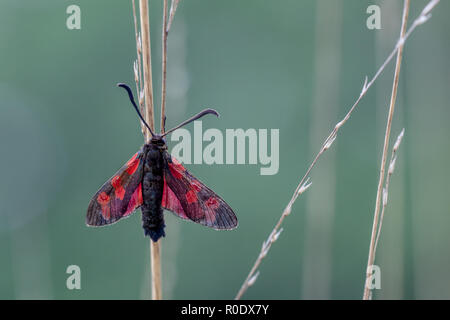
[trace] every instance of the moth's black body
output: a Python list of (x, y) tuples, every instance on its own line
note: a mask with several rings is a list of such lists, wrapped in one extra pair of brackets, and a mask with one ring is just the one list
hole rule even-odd
[(165, 226), (164, 221), (163, 210), (161, 206), (164, 185), (163, 174), (164, 167), (163, 158), (163, 151), (167, 149), (163, 139), (152, 139), (151, 142), (143, 146), (144, 158), (144, 162), (142, 186), (143, 203), (141, 208), (143, 225), (145, 235), (149, 236), (155, 241), (165, 235), (164, 228)]

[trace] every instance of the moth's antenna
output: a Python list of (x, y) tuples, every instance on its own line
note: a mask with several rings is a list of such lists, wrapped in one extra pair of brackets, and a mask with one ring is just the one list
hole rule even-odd
[(171, 129), (164, 133), (164, 134), (160, 136), (163, 137), (172, 132), (190, 123), (191, 122), (196, 120), (208, 114), (213, 114), (217, 116), (218, 117), (220, 116), (218, 112), (216, 110), (207, 108), (209, 109), (205, 109), (199, 113), (183, 122), (174, 128)]
[(118, 83), (117, 86), (124, 88), (128, 93), (129, 98), (135, 109), (138, 114), (138, 115), (142, 122), (143, 122), (150, 132), (153, 138), (155, 136), (149, 125), (147, 124), (138, 108), (134, 99), (134, 97), (132, 91), (129, 86), (123, 83)]

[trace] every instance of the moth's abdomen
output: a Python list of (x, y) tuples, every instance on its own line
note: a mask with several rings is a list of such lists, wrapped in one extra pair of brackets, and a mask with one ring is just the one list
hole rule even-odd
[(156, 242), (160, 237), (165, 236), (164, 229), (165, 225), (164, 223), (163, 210), (161, 206), (164, 185), (163, 174), (163, 159), (162, 154), (158, 147), (151, 144), (148, 144), (149, 148), (145, 158), (144, 169), (144, 173), (142, 182), (143, 204), (141, 208), (142, 212), (143, 227), (146, 236), (150, 236), (151, 239)]

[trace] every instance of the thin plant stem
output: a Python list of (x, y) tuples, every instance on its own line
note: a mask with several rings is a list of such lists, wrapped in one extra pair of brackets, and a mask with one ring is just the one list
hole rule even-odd
[(396, 54), (400, 47), (417, 27), (427, 21), (431, 16), (430, 12), (438, 4), (440, 0), (431, 0), (424, 8), (421, 13), (408, 30), (404, 36), (399, 38), (396, 45), (392, 51), (370, 81), (366, 78), (362, 89), (358, 97), (350, 109), (342, 120), (336, 124), (334, 128), (325, 140), (322, 146), (298, 184), (288, 204), (282, 213), (278, 221), (266, 240), (264, 241), (260, 252), (249, 273), (243, 283), (235, 298), (236, 300), (240, 299), (250, 286), (254, 284), (259, 274), (258, 268), (270, 249), (272, 244), (277, 240), (282, 230), (281, 226), (285, 218), (291, 213), (292, 207), (299, 195), (303, 193), (311, 184), (308, 177), (318, 160), (325, 151), (330, 148), (335, 139), (340, 128), (346, 123), (357, 106), (366, 93)]
[(162, 39), (162, 78), (161, 101), (161, 119), (160, 126), (162, 135), (165, 131), (165, 115), (166, 95), (167, 61), (167, 42), (168, 32), (167, 28), (168, 20), (168, 0), (163, 0), (163, 16)]
[[(142, 50), (144, 95), (145, 99), (144, 116), (146, 121), (154, 132), (153, 88), (152, 83), (151, 51), (150, 38), (150, 29), (148, 5), (148, 0), (139, 0), (141, 33), (142, 39)], [(152, 292), (152, 300), (162, 300), (161, 272), (161, 241), (156, 242), (150, 241), (151, 270)], [(145, 130), (145, 137), (147, 142), (150, 142), (151, 136), (149, 130)]]
[[(144, 83), (145, 111), (144, 116), (146, 121), (150, 126), (153, 132), (154, 130), (154, 121), (153, 98), (152, 71), (151, 56), (150, 33), (149, 13), (148, 8), (148, 0), (139, 0), (140, 8), (140, 20), (142, 43), (142, 52)], [(151, 135), (147, 129), (146, 134), (146, 142), (150, 141)]]
[(170, 29), (172, 23), (180, 0), (172, 0), (171, 2), (170, 13), (168, 13), (168, 0), (164, 0), (163, 5), (163, 17), (162, 40), (162, 82), (161, 105), (161, 119), (160, 124), (161, 130), (161, 134), (165, 134), (165, 129), (166, 113), (165, 109), (166, 104), (167, 76), (167, 42), (168, 36)]
[(151, 247), (151, 259), (152, 281), (152, 300), (162, 300), (161, 266), (161, 240), (154, 242), (150, 239)]
[(382, 206), (378, 229), (376, 237), (375, 246), (374, 256), (376, 256), (376, 252), (381, 232), (382, 225), (387, 204), (388, 200), (389, 189), (390, 179), (395, 169), (395, 165), (397, 157), (397, 152), (403, 138), (405, 129), (402, 129), (401, 133), (399, 134), (393, 147), (391, 157), (388, 168), (388, 171), (384, 188), (383, 189)]
[[(142, 53), (141, 38), (138, 29), (137, 17), (136, 12), (135, 0), (132, 1), (133, 14), (135, 33), (136, 46), (137, 58), (135, 62), (133, 67), (134, 71), (138, 102), (141, 113), (144, 114), (144, 100), (142, 96), (142, 76), (141, 53)], [(146, 127), (141, 121), (141, 130), (145, 138)]]
[[(371, 291), (370, 286), (371, 282), (372, 268), (375, 258), (375, 244), (376, 236), (379, 220), (381, 200), (383, 188), (387, 156), (389, 147), (390, 134), (395, 107), (401, 66), (404, 43), (402, 43), (399, 47), (397, 54), (392, 91), (386, 128), (384, 139), (384, 143), (377, 191), (373, 223), (369, 249), (368, 261), (366, 271), (366, 279), (364, 289), (363, 299), (366, 300), (370, 299), (370, 295)], [(402, 21), (400, 34), (400, 38), (403, 38), (406, 32), (407, 22), (409, 14), (410, 0), (404, 0), (404, 5), (402, 17)]]
[(171, 2), (171, 6), (169, 15), (169, 19), (168, 23), (166, 27), (166, 31), (169, 32), (175, 15), (175, 13), (177, 9), (178, 5), (180, 1), (181, 0), (172, 0)]

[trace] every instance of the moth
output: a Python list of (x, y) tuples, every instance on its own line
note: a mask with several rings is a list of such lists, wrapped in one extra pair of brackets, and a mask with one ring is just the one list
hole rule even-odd
[(141, 208), (142, 216), (142, 225), (145, 236), (149, 236), (155, 242), (165, 235), (163, 209), (167, 209), (182, 219), (189, 220), (214, 229), (235, 229), (238, 224), (237, 218), (231, 207), (219, 196), (187, 171), (182, 164), (169, 154), (165, 139), (166, 135), (183, 126), (208, 114), (219, 115), (214, 109), (206, 109), (172, 129), (162, 134), (154, 134), (142, 116), (135, 102), (131, 89), (126, 84), (117, 84), (128, 92), (128, 96), (140, 119), (148, 129), (152, 137), (150, 142), (144, 144), (136, 154), (112, 177), (100, 188), (90, 201), (87, 211), (86, 222), (88, 226), (103, 226), (112, 224), (123, 218), (130, 216), (136, 209)]

